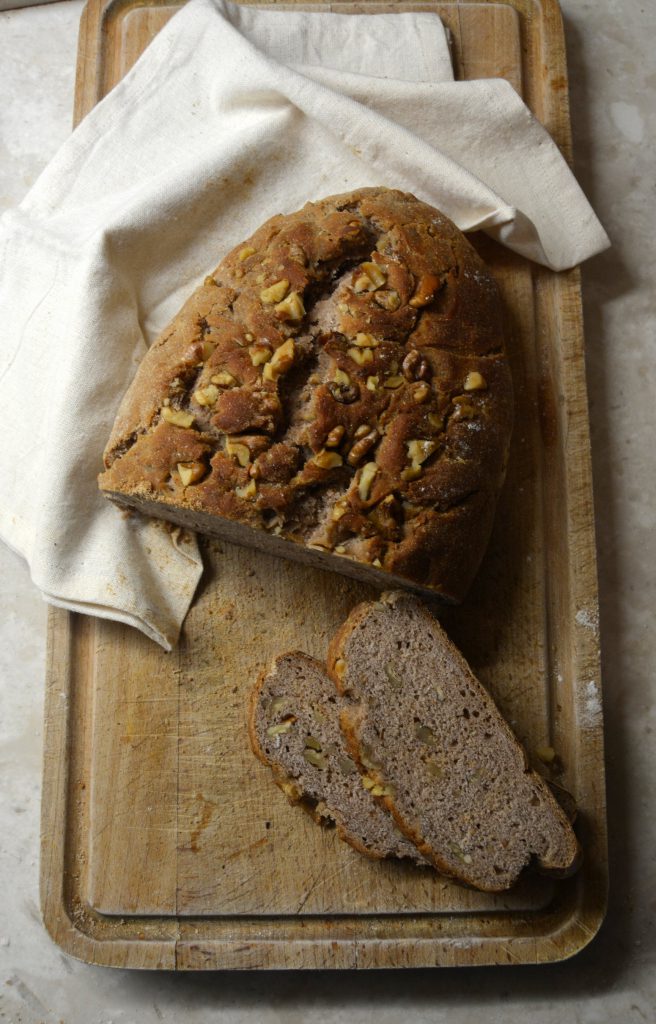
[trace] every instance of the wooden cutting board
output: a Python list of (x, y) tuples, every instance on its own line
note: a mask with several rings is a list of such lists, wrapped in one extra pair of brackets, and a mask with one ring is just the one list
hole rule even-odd
[[(343, 578), (226, 544), (206, 543), (206, 571), (185, 625), (179, 649), (168, 655), (130, 628), (53, 609), (50, 613), (41, 873), (43, 914), (48, 931), (66, 952), (90, 962), (114, 966), (181, 969), (398, 967), (555, 961), (576, 953), (596, 933), (605, 912), (607, 873), (599, 647), (589, 445), (579, 273), (552, 274), (479, 237), (475, 242), (494, 270), (508, 310), (510, 352), (516, 390), (516, 423), (509, 471), (488, 556), (463, 607), (437, 611), (543, 772), (576, 795), (585, 863), (575, 878), (561, 882), (529, 876), (507, 895), (478, 894), (405, 864), (369, 862), (290, 805), (248, 748), (244, 697), (263, 665), (282, 649), (299, 648), (322, 658), (331, 633), (369, 588)], [(341, 12), (425, 9), (439, 14), (452, 32), (455, 70), (460, 78), (505, 76), (523, 96), (566, 154), (571, 155), (562, 20), (555, 0), (511, 0), (507, 3), (333, 4)], [(81, 22), (75, 113), (77, 121), (117, 82), (176, 9), (173, 4), (138, 0), (89, 0)], [(558, 755), (547, 769), (535, 755), (550, 746)]]

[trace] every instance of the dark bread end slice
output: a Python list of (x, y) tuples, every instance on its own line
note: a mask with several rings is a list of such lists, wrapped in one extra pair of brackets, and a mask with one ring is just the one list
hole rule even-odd
[(271, 668), (261, 675), (251, 695), (249, 709), (249, 732), (253, 751), (263, 762), (271, 767), (275, 781), (293, 803), (299, 803), (321, 824), (334, 823), (339, 837), (370, 858), (402, 857), (425, 863), (417, 848), (401, 834), (390, 815), (380, 807), (365, 788), (355, 763), (349, 757), (339, 725), (339, 713), (344, 703), (323, 665), (303, 653), (286, 653), (276, 658)]
[(540, 871), (556, 875), (568, 875), (579, 867), (581, 852), (572, 827), (543, 779), (529, 768), (526, 755), (491, 699), (434, 618), (415, 597), (395, 591), (356, 607), (331, 643), (327, 668), (346, 700), (340, 718), (349, 749), (363, 771), (388, 793), (379, 796), (401, 829), (440, 872), (484, 891), (502, 891), (513, 885), (524, 868), (533, 862)]

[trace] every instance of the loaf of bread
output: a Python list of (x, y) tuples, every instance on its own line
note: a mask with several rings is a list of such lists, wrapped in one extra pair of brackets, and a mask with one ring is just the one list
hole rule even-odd
[(334, 684), (320, 663), (304, 654), (288, 653), (277, 658), (270, 669), (261, 676), (251, 696), (249, 719), (249, 730), (253, 751), (263, 762), (271, 767), (274, 779), (292, 803), (300, 803), (321, 825), (335, 825), (339, 837), (370, 858), (403, 857), (426, 864), (416, 846), (402, 835), (386, 810), (378, 805), (363, 785), (356, 765), (348, 755), (339, 724), (340, 701)]
[(106, 451), (100, 488), (117, 503), (203, 532), (336, 570), (379, 585), (408, 584), (455, 602), (462, 599), (482, 559), (505, 471), (512, 416), (512, 389), (503, 341), (501, 305), (496, 283), (471, 245), (446, 217), (413, 196), (384, 188), (370, 188), (308, 204), (295, 214), (275, 216), (227, 255), (151, 347), (122, 403)]
[(542, 777), (529, 769), (526, 755), (491, 699), (436, 621), (414, 596), (398, 592), (383, 594), (379, 601), (357, 605), (330, 645), (328, 669), (345, 700), (340, 722), (350, 751), (377, 796), (393, 816), (399, 827), (438, 871), (487, 892), (508, 889), (530, 863), (547, 874), (566, 875), (579, 865), (580, 849), (572, 827)]

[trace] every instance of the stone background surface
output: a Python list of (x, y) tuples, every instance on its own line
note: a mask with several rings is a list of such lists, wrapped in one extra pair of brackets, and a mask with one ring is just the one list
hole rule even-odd
[[(86, 966), (62, 955), (42, 929), (38, 907), (38, 847), (46, 606), (33, 588), (23, 562), (0, 544), (0, 1021), (18, 1024), (157, 1024), (162, 1021), (286, 1024), (336, 1022), (487, 1024), (635, 1024), (656, 1021), (656, 845), (654, 716), (656, 477), (654, 465), (656, 346), (656, 220), (656, 63), (656, 6), (639, 0), (563, 0), (570, 68), (576, 172), (614, 243), (611, 251), (587, 263), (583, 273), (599, 560), (611, 858), (610, 912), (598, 938), (573, 961), (548, 967), (394, 972), (247, 975), (239, 972), (180, 976), (107, 970)], [(0, 211), (18, 203), (70, 130), (80, 0), (0, 13)]]

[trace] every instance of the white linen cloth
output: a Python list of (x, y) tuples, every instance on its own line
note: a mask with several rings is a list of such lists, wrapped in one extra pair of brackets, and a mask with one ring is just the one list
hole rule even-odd
[(168, 649), (175, 643), (202, 569), (195, 538), (121, 513), (97, 492), (96, 478), (117, 405), (147, 347), (194, 288), (228, 250), (274, 213), (294, 211), (307, 200), (372, 184), (407, 189), (447, 213), (464, 231), (481, 228), (518, 252), (558, 270), (572, 266), (609, 245), (606, 236), (557, 149), (504, 80), (453, 82), (444, 29), (433, 13), (349, 15), (252, 10), (217, 0), (192, 0), (166, 26), (125, 79), (84, 120), (48, 166), (23, 203), (0, 221), (0, 400), (4, 437), (0, 452), (0, 536), (27, 559), (34, 582), (47, 600), (67, 608), (131, 623)]

